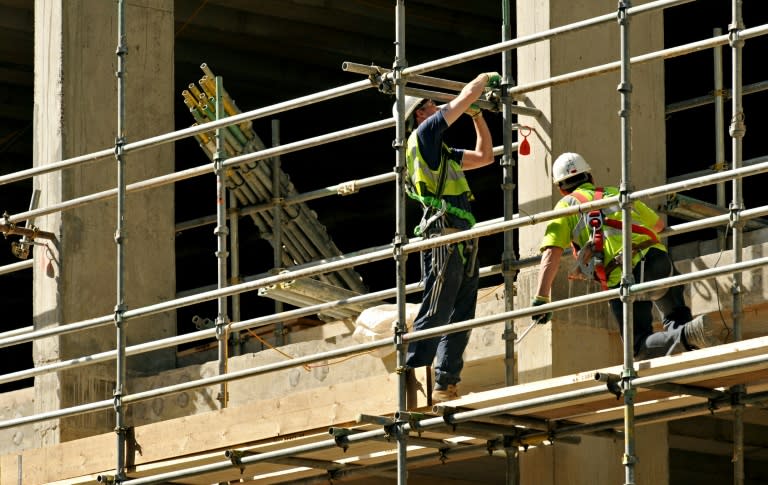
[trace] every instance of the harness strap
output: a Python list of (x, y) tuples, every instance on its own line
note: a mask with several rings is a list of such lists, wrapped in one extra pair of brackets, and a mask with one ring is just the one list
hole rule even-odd
[[(634, 258), (634, 255), (641, 251), (651, 247), (658, 242), (651, 240), (647, 240), (632, 246), (632, 255)], [(621, 265), (621, 260), (617, 257), (605, 265), (605, 269), (606, 275), (610, 275), (610, 273)]]
[[(603, 224), (620, 231), (623, 227), (623, 221), (603, 217), (602, 210), (594, 210), (587, 213), (587, 225), (592, 228), (592, 239), (594, 247), (595, 260), (594, 271), (595, 278), (600, 283), (603, 290), (608, 290), (607, 282), (609, 275), (621, 264), (619, 254), (606, 264), (604, 260), (604, 241)], [(632, 257), (640, 251), (659, 243), (657, 235), (650, 229), (633, 223), (631, 229), (633, 233), (646, 235), (649, 239), (638, 244), (632, 244)], [(575, 191), (569, 194), (581, 203), (589, 202), (584, 194)], [(596, 187), (593, 200), (601, 200), (604, 194), (604, 187)]]
[[(454, 206), (443, 199), (439, 199), (431, 196), (423, 196), (409, 190), (406, 190), (409, 197), (420, 202), (423, 206), (433, 208), (437, 210), (442, 210), (445, 204), (445, 212), (453, 215), (467, 221), (472, 226), (474, 226), (476, 222), (475, 218), (472, 213), (463, 209)], [(421, 231), (418, 226), (414, 231), (417, 236), (422, 236)]]

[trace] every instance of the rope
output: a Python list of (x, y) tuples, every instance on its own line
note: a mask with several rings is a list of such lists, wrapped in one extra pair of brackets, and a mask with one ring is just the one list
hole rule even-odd
[[(302, 366), (308, 373), (314, 368), (325, 367), (329, 367), (332, 365), (341, 363), (356, 357), (358, 357), (372, 352), (376, 349), (348, 356), (335, 361), (324, 364), (303, 364)], [(288, 354), (270, 344), (270, 343), (254, 332), (250, 329), (247, 329), (249, 334), (271, 350), (274, 350), (288, 359), (296, 358)]]

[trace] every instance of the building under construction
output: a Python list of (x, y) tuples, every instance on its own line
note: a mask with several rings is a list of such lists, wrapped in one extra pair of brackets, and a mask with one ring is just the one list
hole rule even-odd
[[(371, 0), (0, 0), (0, 232), (0, 277), (5, 315), (0, 331), (0, 484), (446, 483), (569, 484), (768, 484), (768, 325), (765, 319), (768, 201), (760, 184), (768, 170), (768, 144), (762, 142), (768, 98), (768, 7), (740, 0), (657, 0), (640, 2)], [(406, 196), (404, 96), (450, 101), (478, 72), (501, 72), (501, 85), (487, 88), (479, 101), (493, 133), (495, 164), (469, 174), (478, 224), (467, 230), (427, 239), (412, 235), (421, 212)], [(664, 237), (680, 274), (647, 283), (626, 279), (619, 288), (604, 290), (596, 282), (570, 279), (563, 264), (550, 303), (533, 308), (542, 232), (551, 219), (619, 204), (627, 220), (634, 201), (642, 201), (666, 217)], [(631, 339), (622, 339), (606, 301), (621, 298), (627, 335), (631, 335), (632, 302), (657, 289), (684, 284), (691, 309), (723, 323), (722, 344), (651, 360), (635, 360)], [(476, 318), (431, 330), (409, 331), (405, 323), (421, 297), (419, 252), (480, 237), (480, 283)], [(405, 350), (411, 342), (472, 328), (458, 400), (431, 403), (432, 369), (416, 368), (416, 383), (405, 378)], [(621, 195), (553, 211), (561, 195), (551, 181), (553, 159), (569, 150), (585, 156), (598, 183), (620, 186)], [(469, 117), (462, 117), (447, 132), (451, 145), (474, 146)], [(531, 316), (552, 310), (554, 319), (546, 325), (531, 324)], [(377, 326), (360, 315), (378, 315)]]

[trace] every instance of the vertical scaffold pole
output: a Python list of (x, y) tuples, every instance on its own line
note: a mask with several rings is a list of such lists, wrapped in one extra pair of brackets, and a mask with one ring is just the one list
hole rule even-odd
[[(282, 236), (282, 226), (283, 198), (281, 192), (280, 182), (281, 160), (279, 155), (272, 158), (272, 190), (273, 196), (272, 200), (273, 204), (273, 235), (274, 267), (277, 272), (282, 268), (283, 247)], [(280, 145), (280, 121), (274, 118), (271, 122), (271, 143), (274, 148)], [(279, 322), (275, 324), (274, 336), (275, 334), (275, 345), (280, 346), (284, 345), (285, 327), (283, 322)], [(274, 306), (276, 314), (282, 313), (284, 309), (282, 301), (275, 300)]]
[[(396, 35), (395, 46), (396, 50), (393, 71), (396, 99), (396, 135), (393, 146), (396, 150), (396, 164), (395, 168), (396, 178), (396, 234), (393, 242), (396, 267), (396, 287), (398, 318), (395, 336), (397, 367), (399, 372), (398, 385), (398, 410), (406, 411), (406, 390), (407, 372), (405, 372), (405, 360), (407, 347), (402, 340), (406, 330), (406, 293), (405, 288), (407, 255), (402, 251), (402, 246), (407, 243), (405, 205), (406, 201), (405, 186), (406, 167), (405, 150), (405, 81), (402, 76), (402, 72), (407, 66), (405, 55), (405, 7), (404, 0), (396, 0)], [(396, 430), (397, 442), (397, 466), (398, 484), (403, 485), (407, 482), (407, 435), (399, 425)]]
[[(714, 95), (715, 117), (715, 149), (716, 153), (715, 166), (716, 171), (720, 171), (725, 169), (725, 147), (724, 124), (724, 112), (725, 94), (723, 88), (723, 68), (722, 47), (718, 46), (713, 49), (714, 65)], [(726, 204), (725, 185), (723, 182), (716, 185), (716, 200), (717, 206), (725, 208)], [(726, 236), (725, 231), (718, 229), (718, 248), (723, 251), (726, 247)], [(713, 31), (714, 38), (722, 35), (722, 30), (716, 27)]]
[[(632, 254), (631, 210), (632, 204), (629, 198), (631, 187), (630, 183), (631, 179), (631, 128), (630, 123), (631, 93), (629, 39), (629, 28), (630, 20), (628, 10), (631, 6), (630, 0), (620, 0), (618, 6), (618, 21), (620, 29), (621, 68), (620, 83), (618, 88), (621, 98), (621, 107), (619, 112), (621, 128), (622, 176), (619, 195), (622, 212), (622, 252), (626, 255)], [(635, 485), (635, 466), (636, 460), (635, 451), (634, 406), (635, 391), (632, 380), (637, 376), (634, 369), (633, 299), (629, 292), (629, 288), (634, 282), (632, 264), (632, 258), (626, 256), (622, 261), (621, 299), (623, 306), (623, 326), (624, 358), (622, 381), (624, 401), (625, 452), (623, 458), (623, 464), (625, 468), (625, 485)]]
[(116, 383), (113, 395), (116, 421), (115, 428), (117, 441), (116, 454), (116, 467), (115, 478), (119, 482), (125, 479), (126, 459), (126, 437), (125, 412), (122, 401), (125, 392), (126, 370), (126, 337), (124, 315), (126, 308), (125, 302), (124, 269), (125, 250), (124, 243), (124, 224), (126, 196), (124, 146), (126, 142), (125, 137), (125, 100), (126, 88), (125, 83), (127, 47), (126, 37), (125, 0), (118, 0), (117, 23), (118, 32), (117, 58), (117, 134), (115, 142), (115, 155), (117, 163), (117, 218), (115, 235), (116, 251), (116, 304), (114, 314), (116, 330)]
[[(732, 116), (728, 132), (732, 138), (732, 165), (734, 169), (742, 167), (742, 142), (746, 128), (742, 103), (742, 49), (745, 41), (740, 38), (740, 32), (744, 28), (742, 16), (742, 0), (732, 0), (732, 21), (729, 27), (729, 37), (732, 50)], [(746, 390), (744, 385), (738, 385), (731, 388), (734, 420), (733, 429), (733, 485), (744, 485), (743, 426), (743, 398)], [(739, 218), (744, 206), (742, 192), (742, 182), (740, 178), (734, 178), (732, 182), (732, 200), (730, 206), (730, 222), (732, 233), (733, 264), (742, 262), (742, 237), (743, 221)], [(733, 273), (732, 284), (732, 293), (733, 299), (732, 308), (734, 340), (738, 341), (742, 339), (743, 300), (742, 283), (742, 273)]]
[[(235, 285), (240, 283), (240, 265), (239, 242), (239, 224), (240, 210), (238, 206), (238, 201), (234, 191), (229, 191), (229, 207), (228, 212), (229, 216), (230, 238), (230, 284)], [(232, 312), (232, 319), (235, 323), (241, 321), (240, 294), (235, 294), (231, 296)], [(230, 335), (230, 339), (232, 355), (237, 356), (241, 354), (241, 347), (242, 343), (239, 331)]]
[[(503, 206), (505, 220), (511, 220), (514, 215), (514, 169), (515, 163), (512, 153), (512, 127), (514, 115), (511, 110), (512, 98), (507, 94), (510, 87), (514, 86), (514, 82), (512, 70), (512, 51), (507, 50), (502, 53), (502, 79), (501, 90), (503, 125), (503, 144), (504, 152), (501, 160), (502, 172), (502, 184), (504, 201)], [(515, 261), (514, 242), (515, 231), (504, 231), (503, 236), (504, 247), (502, 258), (502, 272), (504, 280), (505, 302), (505, 310), (510, 311), (514, 309), (515, 279), (517, 272), (512, 266)], [(505, 386), (512, 386), (516, 384), (515, 352), (515, 345), (516, 335), (514, 327), (514, 321), (508, 319), (505, 323), (504, 337), (505, 341)], [(505, 448), (507, 485), (515, 485), (519, 483), (519, 466), (516, 445)], [(502, 0), (502, 42), (512, 40), (511, 17), (511, 8), (509, 0)]]
[[(219, 289), (227, 287), (227, 260), (228, 256), (227, 245), (228, 230), (226, 216), (227, 198), (225, 180), (226, 173), (223, 164), (225, 159), (224, 142), (224, 128), (217, 128), (215, 134), (216, 151), (214, 158), (214, 169), (216, 177), (216, 206), (217, 223), (214, 233), (217, 238), (217, 248), (216, 255), (218, 262), (218, 276), (217, 280)], [(229, 322), (227, 306), (228, 302), (226, 296), (218, 298), (218, 311), (216, 321), (216, 333), (218, 344), (218, 359), (219, 375), (227, 374), (228, 352), (228, 337)], [(215, 76), (216, 100), (216, 121), (225, 117), (223, 98), (223, 81), (221, 76)], [(228, 406), (228, 382), (221, 382), (218, 399), (222, 409)]]

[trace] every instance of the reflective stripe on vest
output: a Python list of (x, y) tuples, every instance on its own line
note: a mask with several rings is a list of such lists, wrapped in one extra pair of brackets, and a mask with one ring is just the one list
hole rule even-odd
[(414, 190), (418, 195), (423, 197), (430, 196), (439, 198), (443, 195), (458, 196), (466, 194), (470, 201), (473, 197), (459, 162), (448, 156), (450, 152), (447, 146), (443, 144), (441, 154), (441, 164), (446, 164), (445, 182), (442, 191), (438, 195), (439, 170), (432, 170), (420, 152), (416, 131), (410, 135), (407, 144), (407, 151), (406, 155), (407, 167)]

